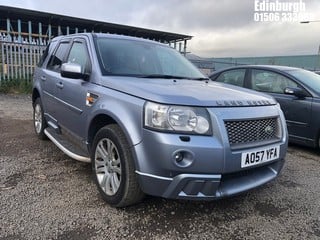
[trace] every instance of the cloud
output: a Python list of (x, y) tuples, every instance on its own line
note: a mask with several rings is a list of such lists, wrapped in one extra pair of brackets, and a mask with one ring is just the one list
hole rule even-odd
[(208, 33), (204, 33), (197, 36), (190, 42), (189, 47), (195, 53), (201, 56), (208, 57), (227, 57), (250, 56), (269, 56), (292, 55), (300, 55), (317, 54), (320, 41), (320, 32), (316, 33), (313, 26), (305, 26), (299, 23), (274, 23), (264, 24), (262, 28), (260, 23), (256, 23), (248, 26), (247, 28), (236, 29), (232, 31), (220, 31)]
[(253, 6), (252, 1), (232, 1), (228, 0), (216, 1), (206, 1), (190, 0), (180, 1), (175, 0), (171, 1), (161, 1), (161, 4), (148, 4), (145, 9), (135, 16), (132, 16), (131, 22), (139, 25), (143, 25), (146, 27), (181, 32), (187, 32), (204, 29), (223, 29), (236, 28), (249, 23), (253, 19), (253, 15), (248, 15), (248, 11), (253, 12)]
[[(195, 36), (192, 40), (188, 42), (188, 50), (201, 56), (211, 57), (224, 56), (251, 56), (274, 55), (312, 54), (317, 51), (320, 41), (320, 22), (303, 25), (298, 22), (286, 23), (254, 22), (254, 0), (243, 0), (239, 1), (229, 0), (163, 0), (159, 1), (145, 0), (136, 0), (132, 1), (122, 0), (92, 0), (88, 1), (72, 0), (57, 0), (53, 1), (33, 0), (2, 0), (3, 4), (11, 6), (30, 8), (36, 10), (115, 23), (164, 31), (180, 33)], [(312, 14), (311, 20), (320, 20), (320, 0), (301, 0), (305, 3), (307, 12)], [(300, 0), (277, 0), (283, 2), (296, 2)]]

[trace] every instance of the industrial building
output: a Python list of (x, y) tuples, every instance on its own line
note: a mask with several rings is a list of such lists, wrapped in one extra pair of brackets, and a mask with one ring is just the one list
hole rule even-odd
[(46, 46), (49, 40), (58, 35), (66, 35), (81, 32), (99, 32), (117, 34), (139, 37), (158, 41), (167, 44), (181, 52), (205, 74), (209, 74), (213, 71), (230, 66), (252, 64), (283, 65), (289, 66), (298, 67), (314, 71), (320, 71), (320, 55), (288, 56), (257, 57), (241, 58), (202, 58), (192, 54), (187, 54), (187, 42), (192, 39), (192, 36), (174, 33), (117, 24), (80, 18), (73, 17), (25, 9), (11, 7), (0, 5), (0, 84), (2, 79), (16, 79), (21, 78), (26, 79), (30, 79), (34, 68)]
[(154, 30), (105, 22), (86, 19), (24, 9), (5, 6), (0, 5), (0, 79), (19, 78), (29, 78), (33, 71), (33, 69), (49, 40), (58, 35), (66, 35), (81, 32), (98, 32), (125, 35), (143, 38), (158, 41), (167, 44), (181, 52), (182, 54), (186, 54), (187, 50), (187, 42), (193, 37), (188, 35), (174, 33)]

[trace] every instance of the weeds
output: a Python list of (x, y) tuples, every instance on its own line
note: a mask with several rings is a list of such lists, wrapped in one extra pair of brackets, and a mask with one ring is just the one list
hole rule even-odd
[(31, 80), (23, 79), (10, 79), (4, 80), (3, 78), (0, 83), (0, 93), (15, 93), (15, 94), (19, 93), (30, 94), (32, 91), (32, 82)]

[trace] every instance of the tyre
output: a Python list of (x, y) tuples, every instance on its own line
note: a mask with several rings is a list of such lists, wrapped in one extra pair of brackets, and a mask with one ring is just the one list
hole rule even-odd
[(33, 106), (33, 119), (35, 132), (39, 139), (43, 140), (47, 139), (47, 137), (44, 132), (44, 130), (47, 126), (47, 124), (44, 117), (44, 113), (42, 105), (40, 98), (37, 98), (34, 103)]
[(112, 206), (117, 207), (123, 207), (137, 203), (142, 199), (144, 195), (140, 188), (135, 172), (133, 157), (128, 143), (124, 134), (118, 125), (114, 124), (106, 126), (99, 130), (94, 139), (91, 155), (91, 157), (94, 180), (104, 200)]

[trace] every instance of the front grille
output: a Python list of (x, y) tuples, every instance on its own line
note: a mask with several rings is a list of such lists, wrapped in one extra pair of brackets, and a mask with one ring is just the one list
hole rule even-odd
[(225, 125), (228, 133), (229, 142), (231, 146), (254, 143), (265, 141), (276, 140), (280, 139), (280, 129), (279, 122), (277, 118), (268, 118), (266, 119), (243, 120), (239, 121), (225, 121)]

